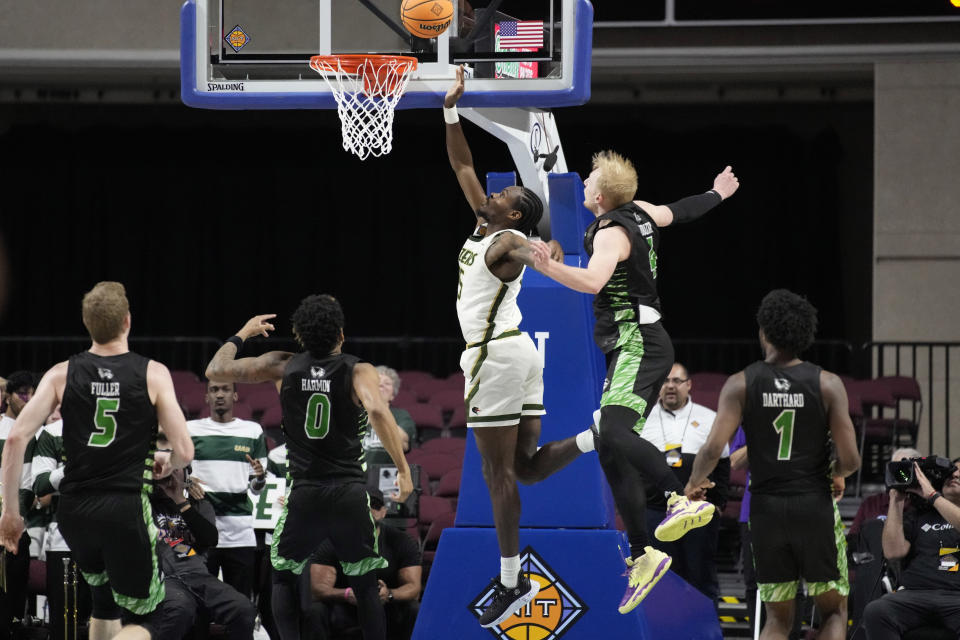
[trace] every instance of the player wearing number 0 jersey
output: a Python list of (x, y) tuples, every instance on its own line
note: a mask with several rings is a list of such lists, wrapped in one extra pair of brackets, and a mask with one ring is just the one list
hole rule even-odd
[[(127, 342), (131, 319), (123, 284), (102, 281), (83, 297), (83, 319), (93, 341), (91, 349), (53, 367), (43, 377), (34, 396), (19, 416), (3, 452), (3, 513), (0, 517), (0, 539), (10, 551), (23, 526), (15, 500), (12, 504), (8, 495), (17, 486), (10, 480), (18, 476), (23, 448), (58, 404), (62, 407), (64, 449), (67, 461), (60, 487), (59, 528), (91, 590), (93, 602), (90, 638), (151, 638), (164, 594), (155, 551), (156, 535), (149, 499), (154, 478), (168, 475), (172, 468), (186, 466), (193, 458), (193, 446), (166, 367), (129, 351)], [(162, 423), (174, 451), (154, 454), (158, 422)], [(136, 624), (124, 628), (117, 636), (120, 607), (130, 613), (123, 616)]]
[[(764, 358), (729, 378), (721, 392), (716, 420), (707, 442), (697, 455), (685, 493), (690, 498), (700, 497), (725, 444), (730, 440), (742, 419), (750, 465), (752, 498), (749, 524), (751, 530), (759, 594), (766, 605), (768, 617), (762, 633), (765, 638), (787, 638), (792, 628), (798, 580), (802, 577), (821, 614), (822, 623), (818, 637), (839, 640), (846, 636), (846, 597), (849, 591), (844, 529), (831, 494), (831, 476), (847, 476), (859, 467), (860, 461), (843, 385), (837, 376), (797, 357), (812, 344), (816, 325), (816, 310), (806, 299), (783, 289), (770, 292), (763, 300), (757, 315)], [(836, 460), (831, 463), (831, 441), (836, 450)]]
[(211, 382), (274, 382), (280, 392), (290, 483), (271, 546), (271, 561), (275, 570), (272, 603), (274, 619), (282, 640), (300, 639), (297, 582), (312, 553), (327, 539), (333, 545), (357, 602), (362, 633), (365, 640), (384, 639), (385, 622), (375, 571), (387, 562), (380, 556), (377, 530), (370, 515), (362, 440), (369, 420), (398, 469), (399, 501), (405, 501), (413, 489), (408, 465), (404, 457), (395, 419), (379, 392), (379, 374), (373, 366), (341, 351), (344, 319), (339, 303), (330, 295), (311, 295), (304, 299), (291, 318), (295, 337), (306, 349), (298, 354), (274, 350), (256, 358), (234, 358), (245, 339), (272, 331), (271, 314), (253, 317), (219, 349), (205, 371)]
[(512, 186), (487, 198), (478, 178), (454, 105), (464, 92), (463, 68), (457, 70), (457, 80), (444, 99), (448, 158), (475, 217), (476, 229), (463, 246), (458, 257), (459, 284), (457, 294), (457, 311), (466, 346), (460, 361), (465, 377), (465, 399), (468, 427), (473, 428), (490, 496), (501, 556), (501, 572), (491, 603), (478, 619), (482, 627), (496, 626), (534, 598), (540, 587), (519, 573), (519, 495), (516, 481), (533, 484), (565, 466), (580, 454), (574, 438), (548, 443), (538, 448), (543, 408), (542, 358), (528, 335), (519, 331), (521, 315), (516, 302), (525, 268), (534, 264), (526, 234), (535, 232), (544, 207), (538, 196), (528, 188)]

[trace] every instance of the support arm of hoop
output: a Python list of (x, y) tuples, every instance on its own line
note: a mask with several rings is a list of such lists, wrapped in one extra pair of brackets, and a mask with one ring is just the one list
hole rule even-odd
[(412, 40), (413, 36), (398, 24), (392, 20), (383, 12), (379, 8), (372, 4), (370, 0), (359, 0), (359, 2), (378, 18), (382, 22), (402, 38), (409, 43)]

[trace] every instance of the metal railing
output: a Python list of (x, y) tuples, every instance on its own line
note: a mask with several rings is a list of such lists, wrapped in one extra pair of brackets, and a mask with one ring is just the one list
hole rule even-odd
[[(914, 378), (920, 383), (926, 415), (928, 442), (931, 452), (951, 457), (950, 444), (951, 384), (951, 358), (960, 358), (960, 342), (869, 342), (863, 345), (863, 349), (871, 354), (877, 377), (888, 376), (906, 376)], [(942, 435), (943, 450), (935, 450)]]
[[(727, 373), (731, 374), (762, 358), (761, 348), (758, 339), (728, 339), (711, 338), (707, 339), (673, 339), (676, 360), (681, 363), (692, 373), (706, 371)], [(860, 356), (849, 342), (838, 340), (817, 340), (802, 356), (830, 371), (840, 374), (860, 377), (869, 376), (869, 369), (864, 358)]]
[[(461, 338), (400, 336), (348, 338), (344, 346), (345, 350), (375, 364), (385, 364), (400, 370), (409, 369), (427, 371), (438, 377), (444, 377), (459, 369), (459, 358), (464, 346)], [(57, 337), (29, 336), (0, 337), (0, 375), (19, 369), (41, 372), (72, 355), (90, 348), (90, 339), (85, 336)], [(200, 375), (222, 343), (220, 339), (209, 337), (184, 337), (130, 336), (129, 344), (132, 350), (163, 363), (173, 370), (189, 370)], [(241, 355), (255, 356), (269, 350), (299, 351), (300, 348), (292, 338), (253, 338), (245, 344)]]
[[(803, 356), (831, 371), (860, 378), (900, 375), (916, 378), (923, 389), (925, 410), (923, 416), (931, 450), (942, 445), (936, 452), (950, 456), (951, 374), (951, 359), (960, 356), (960, 342), (868, 342), (858, 349), (841, 340), (820, 340)], [(374, 364), (385, 364), (400, 370), (421, 370), (443, 378), (459, 370), (459, 358), (463, 348), (460, 337), (394, 336), (348, 338), (344, 349)], [(85, 336), (61, 337), (0, 337), (0, 375), (20, 368), (40, 372), (78, 352), (88, 349), (91, 341)], [(676, 358), (692, 372), (709, 371), (732, 373), (761, 357), (756, 339), (714, 339), (674, 339)], [(130, 340), (131, 349), (162, 362), (172, 369), (192, 371), (200, 375), (222, 342), (214, 337), (156, 336), (132, 336)], [(244, 344), (243, 355), (258, 355), (267, 350), (276, 349), (297, 351), (300, 347), (290, 338), (255, 338)]]

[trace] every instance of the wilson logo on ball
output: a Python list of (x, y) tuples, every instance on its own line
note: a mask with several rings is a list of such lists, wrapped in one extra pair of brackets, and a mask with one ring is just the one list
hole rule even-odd
[[(529, 545), (520, 554), (521, 572), (528, 573), (531, 581), (536, 581), (541, 588), (533, 600), (499, 625), (488, 629), (497, 640), (557, 640), (581, 618), (588, 608), (572, 590)], [(467, 607), (478, 619), (493, 598), (495, 578)]]

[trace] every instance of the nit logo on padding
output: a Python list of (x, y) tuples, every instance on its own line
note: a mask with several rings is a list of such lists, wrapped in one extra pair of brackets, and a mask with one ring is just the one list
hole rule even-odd
[[(521, 572), (529, 574), (530, 580), (538, 582), (540, 586), (539, 592), (530, 603), (499, 625), (488, 629), (497, 640), (558, 640), (579, 620), (588, 608), (572, 590), (529, 545), (520, 554)], [(471, 613), (478, 619), (491, 600), (494, 592), (495, 579), (467, 606)]]

